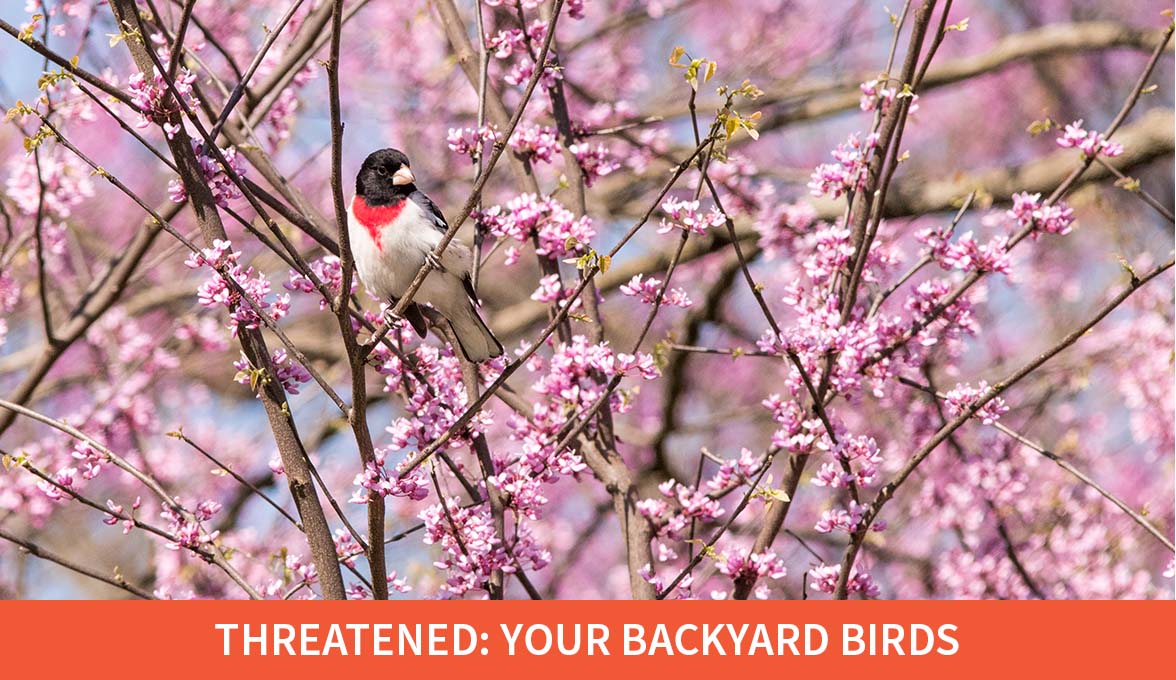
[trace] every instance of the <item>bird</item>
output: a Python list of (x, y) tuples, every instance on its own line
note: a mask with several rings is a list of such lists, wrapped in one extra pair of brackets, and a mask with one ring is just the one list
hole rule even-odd
[(348, 207), (348, 233), (357, 272), (365, 288), (393, 307), (409, 287), (423, 265), (428, 261), (434, 268), (415, 294), (404, 315), (420, 336), (425, 337), (426, 327), (424, 316), (417, 303), (428, 303), (449, 323), (461, 351), (467, 360), (476, 363), (502, 355), (503, 347), (478, 313), (476, 293), (471, 280), (472, 253), (469, 247), (455, 239), (450, 242), (438, 261), (432, 253), (450, 226), (435, 203), (417, 187), (408, 157), (398, 149), (384, 148), (367, 155), (357, 175), (355, 195)]

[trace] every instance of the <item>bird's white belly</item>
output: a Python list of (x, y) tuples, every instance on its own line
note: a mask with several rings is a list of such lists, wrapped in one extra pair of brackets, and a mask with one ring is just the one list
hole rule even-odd
[[(368, 229), (349, 213), (349, 233), (356, 266), (360, 279), (368, 290), (382, 299), (399, 298), (408, 288), (425, 261), (426, 253), (432, 251), (441, 240), (442, 234), (427, 224), (428, 219), (418, 205), (411, 201), (406, 201), (406, 205), (394, 221), (379, 231), (380, 244), (376, 243)], [(449, 244), (442, 258), (445, 268), (452, 276), (438, 272), (432, 273), (414, 298), (418, 301), (436, 304), (444, 297), (447, 287), (443, 281), (450, 279), (460, 287), (460, 277), (469, 271), (472, 261), (470, 250), (463, 244), (455, 240)]]
[(397, 288), (395, 269), (387, 262), (364, 226), (353, 216), (349, 214), (349, 233), (351, 246), (357, 272), (362, 283), (372, 294), (384, 300), (403, 292), (403, 288)]

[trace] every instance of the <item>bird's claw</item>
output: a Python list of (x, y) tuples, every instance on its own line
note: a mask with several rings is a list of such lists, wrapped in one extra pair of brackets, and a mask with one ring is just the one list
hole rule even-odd
[(404, 319), (402, 315), (395, 313), (395, 308), (392, 306), (385, 309), (383, 315), (385, 324), (389, 326), (394, 326)]
[(426, 261), (431, 268), (437, 270), (442, 270), (442, 266), (440, 260), (436, 257), (434, 253), (430, 251), (426, 253), (425, 258)]

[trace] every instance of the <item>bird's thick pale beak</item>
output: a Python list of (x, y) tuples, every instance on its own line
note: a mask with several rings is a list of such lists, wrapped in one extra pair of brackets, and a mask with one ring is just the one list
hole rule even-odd
[(408, 166), (403, 166), (393, 174), (392, 181), (393, 185), (398, 186), (412, 184), (416, 181), (411, 171)]

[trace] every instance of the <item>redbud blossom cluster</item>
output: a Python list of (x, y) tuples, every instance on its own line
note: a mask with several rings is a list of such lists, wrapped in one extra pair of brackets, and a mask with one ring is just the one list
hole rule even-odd
[(161, 509), (160, 516), (166, 520), (167, 531), (176, 539), (165, 544), (169, 549), (176, 550), (183, 548), (198, 548), (206, 544), (211, 543), (219, 536), (220, 532), (215, 530), (210, 532), (204, 530), (201, 523), (210, 520), (222, 507), (218, 501), (206, 500), (199, 503), (191, 518), (187, 518), (179, 511), (166, 505)]
[(1063, 134), (1056, 139), (1056, 143), (1063, 148), (1078, 148), (1086, 158), (1093, 158), (1100, 154), (1106, 157), (1115, 157), (1121, 155), (1124, 150), (1122, 145), (1107, 139), (1101, 132), (1083, 130), (1083, 120), (1079, 119), (1065, 126)]
[[(332, 296), (337, 295), (342, 285), (342, 269), (340, 259), (334, 255), (328, 255), (310, 262), (309, 270)], [(288, 290), (315, 295), (320, 293), (312, 279), (294, 270), (290, 270), (288, 281), (282, 285)], [(319, 310), (324, 310), (330, 306), (331, 300), (319, 295)], [(352, 285), (352, 294), (357, 289), (358, 285), (353, 276)]]
[[(653, 304), (656, 300), (658, 294), (663, 288), (662, 280), (654, 278), (645, 279), (643, 275), (637, 274), (629, 282), (619, 287), (619, 291), (626, 296), (636, 297), (646, 304)], [(693, 303), (685, 291), (679, 288), (674, 288), (665, 291), (662, 301), (663, 304), (685, 308)]]
[[(102, 523), (112, 526), (121, 523), (124, 535), (130, 533), (135, 526), (134, 513), (141, 507), (142, 501), (141, 497), (137, 496), (131, 506), (131, 510), (129, 514), (125, 512), (123, 505), (114, 503), (112, 499), (107, 499), (106, 504), (111, 513), (102, 519)], [(122, 519), (125, 515), (127, 519)]]
[[(222, 306), (229, 310), (229, 328), (235, 338), (239, 325), (253, 330), (263, 323), (259, 314), (266, 314), (273, 322), (282, 318), (289, 312), (290, 298), (288, 293), (270, 297), (270, 283), (263, 273), (257, 272), (251, 267), (242, 268), (237, 262), (241, 255), (240, 251), (233, 251), (231, 242), (225, 240), (215, 240), (212, 248), (203, 249), (201, 253), (192, 253), (185, 262), (186, 266), (195, 269), (205, 266), (215, 269), (208, 279), (198, 287), (198, 303), (207, 308)], [(248, 295), (248, 302), (241, 298)], [(233, 281), (237, 285), (230, 285), (229, 280)]]
[[(403, 414), (393, 420), (387, 431), (390, 436), (390, 449), (397, 450), (413, 447), (422, 448), (441, 436), (453, 425), (464, 409), (468, 399), (463, 387), (460, 363), (449, 347), (444, 349), (429, 345), (419, 345), (406, 356), (407, 362), (383, 348), (375, 354), (381, 362), (377, 370), (385, 379), (384, 391), (404, 395)], [(448, 441), (448, 447), (469, 445), (467, 437), (480, 432), (492, 422), (489, 411), (479, 411), (464, 431)], [(411, 328), (403, 322), (398, 332), (411, 338)]]
[(1072, 209), (1063, 202), (1045, 204), (1041, 199), (1041, 193), (1020, 192), (1012, 196), (1012, 207), (1007, 214), (1014, 223), (1022, 227), (1033, 225), (1037, 228), (1048, 233), (1060, 235), (1065, 235), (1069, 233), (1074, 220)]
[[(300, 394), (300, 385), (312, 379), (310, 373), (300, 364), (289, 357), (285, 348), (278, 348), (273, 351), (271, 361), (276, 373), (273, 377), (278, 381), (286, 392), (292, 395)], [(240, 359), (232, 363), (238, 372), (235, 380), (240, 384), (253, 386), (254, 382), (254, 374), (257, 369), (251, 365), (246, 356), (242, 353)]]
[[(883, 80), (875, 79), (861, 83), (860, 88), (862, 95), (860, 99), (860, 110), (869, 112), (879, 108), (884, 116), (888, 113), (898, 94), (898, 90), (894, 87), (882, 87)], [(907, 110), (907, 115), (914, 115), (918, 110), (918, 95), (907, 92), (911, 100)]]
[(459, 498), (446, 498), (443, 505), (439, 503), (422, 510), (418, 516), (425, 523), (424, 543), (440, 545), (443, 556), (433, 564), (448, 574), (448, 579), (442, 587), (443, 592), (459, 597), (472, 590), (484, 589), (491, 574), (497, 569), (509, 574), (517, 570), (516, 564), (528, 570), (540, 570), (550, 562), (551, 554), (537, 545), (530, 531), (523, 525), (517, 526), (510, 548), (505, 547), (496, 532), (489, 508), (484, 505), (469, 507), (462, 505)]
[(486, 145), (491, 145), (498, 140), (499, 134), (494, 126), (483, 126), (479, 128), (450, 128), (447, 137), (447, 143), (449, 148), (456, 153), (463, 155), (484, 155)]
[(520, 125), (512, 136), (509, 142), (512, 149), (519, 155), (546, 163), (551, 163), (559, 150), (557, 132), (554, 128), (536, 125)]
[[(813, 568), (809, 571), (810, 585), (819, 592), (833, 594), (841, 572), (841, 565), (821, 565)], [(877, 597), (881, 591), (868, 574), (852, 568), (847, 584), (849, 593), (860, 593), (870, 598)]]
[[(203, 141), (192, 139), (191, 143), (200, 167), (205, 183), (211, 192), (217, 204), (223, 207), (228, 207), (229, 202), (241, 196), (239, 189), (231, 176), (211, 152), (206, 152)], [(223, 156), (238, 177), (244, 177), (246, 170), (238, 155), (235, 147), (229, 147), (222, 150)], [(187, 191), (180, 178), (170, 180), (168, 187), (169, 196), (173, 202), (179, 203), (187, 199)]]
[(587, 141), (569, 145), (568, 149), (572, 152), (581, 168), (585, 185), (589, 187), (593, 186), (597, 180), (610, 174), (621, 166), (605, 147), (599, 144), (594, 147)]
[[(128, 92), (141, 117), (136, 127), (145, 128), (152, 124), (161, 125), (168, 139), (172, 139), (181, 128), (181, 124), (173, 121), (178, 119), (182, 109), (170, 94), (165, 78), (154, 68), (151, 79), (141, 72), (131, 75), (128, 80)], [(177, 70), (173, 83), (176, 91), (190, 108), (194, 108), (197, 103), (195, 98), (193, 86), (197, 79), (196, 75), (181, 65)]]
[(864, 187), (869, 159), (878, 143), (878, 133), (871, 133), (863, 143), (858, 133), (854, 133), (831, 153), (836, 162), (819, 165), (815, 170), (808, 185), (811, 194), (816, 197), (825, 196), (837, 198), (844, 194), (858, 191)]
[(390, 475), (385, 467), (388, 450), (377, 447), (374, 452), (374, 460), (366, 464), (363, 472), (356, 476), (353, 483), (357, 488), (349, 502), (357, 504), (366, 504), (369, 499), (367, 491), (375, 492), (381, 497), (393, 496), (407, 498), (414, 501), (424, 500), (429, 494), (428, 479), (420, 466), (404, 475), (399, 474), (415, 460), (415, 456), (406, 456)]
[[(960, 384), (947, 393), (945, 402), (948, 412), (953, 416), (958, 416), (989, 395), (991, 389), (986, 381), (981, 380), (975, 388), (967, 383)], [(975, 417), (979, 418), (985, 425), (990, 425), (996, 422), (1009, 408), (1001, 397), (992, 397), (975, 412)]]
[[(584, 216), (578, 218), (557, 200), (551, 197), (540, 198), (530, 193), (519, 195), (504, 206), (494, 206), (478, 213), (475, 217), (481, 227), (494, 236), (512, 240), (520, 245), (529, 245), (533, 236), (539, 241), (535, 251), (538, 255), (553, 260), (584, 254), (586, 246), (596, 234), (591, 218)], [(512, 245), (505, 260), (508, 265), (518, 261), (518, 250)]]
[(667, 216), (661, 220), (657, 233), (662, 234), (668, 233), (676, 228), (698, 235), (705, 235), (707, 229), (719, 227), (725, 225), (725, 219), (722, 213), (714, 206), (706, 214), (700, 213), (700, 201), (686, 201), (674, 198), (668, 198), (661, 204), (661, 209)]

